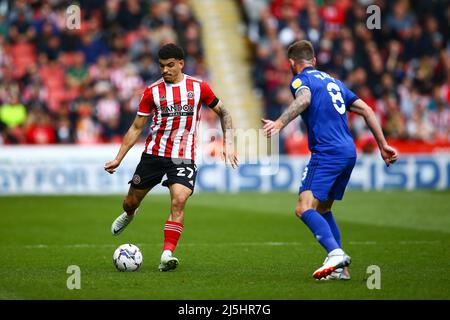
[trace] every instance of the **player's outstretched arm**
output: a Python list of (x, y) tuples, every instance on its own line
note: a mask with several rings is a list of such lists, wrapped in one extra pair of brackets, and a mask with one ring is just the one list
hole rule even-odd
[(135, 119), (124, 137), (122, 144), (117, 155), (114, 159), (110, 161), (105, 164), (104, 169), (110, 174), (114, 173), (116, 169), (120, 164), (123, 159), (127, 153), (136, 142), (142, 131), (147, 121), (148, 116), (137, 115)]
[(381, 126), (380, 126), (372, 109), (361, 99), (357, 99), (349, 108), (349, 110), (358, 114), (364, 117), (366, 123), (369, 128), (374, 136), (376, 140), (381, 153), (381, 155), (387, 166), (394, 163), (398, 158), (398, 154), (395, 149), (388, 145), (383, 133)]
[(299, 115), (310, 105), (311, 99), (311, 94), (309, 89), (301, 89), (294, 100), (290, 105), (276, 121), (266, 120), (268, 119), (262, 119), (264, 132), (267, 137), (277, 134), (290, 122)]
[(235, 168), (239, 165), (238, 162), (237, 155), (234, 149), (234, 139), (231, 115), (228, 110), (224, 107), (222, 102), (220, 100), (217, 104), (212, 110), (219, 116), (223, 133), (224, 140), (223, 145), (224, 148), (223, 155), (226, 164), (229, 161), (233, 168)]

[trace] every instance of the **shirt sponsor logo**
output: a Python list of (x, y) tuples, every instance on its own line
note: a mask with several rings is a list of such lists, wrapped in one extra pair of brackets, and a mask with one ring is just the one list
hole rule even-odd
[(161, 106), (161, 113), (162, 117), (177, 116), (192, 116), (194, 112), (194, 105), (184, 104), (186, 105), (176, 104), (175, 105), (163, 106)]

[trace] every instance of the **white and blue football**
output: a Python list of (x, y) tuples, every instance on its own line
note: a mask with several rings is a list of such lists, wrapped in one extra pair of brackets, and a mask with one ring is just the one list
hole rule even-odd
[(143, 262), (143, 256), (140, 250), (136, 245), (130, 244), (121, 244), (115, 251), (113, 255), (113, 262), (118, 271), (137, 271), (141, 266)]

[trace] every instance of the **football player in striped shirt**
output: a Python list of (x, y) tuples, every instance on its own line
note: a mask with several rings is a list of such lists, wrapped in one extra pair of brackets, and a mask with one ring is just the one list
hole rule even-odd
[(205, 105), (210, 108), (219, 116), (224, 136), (224, 148), (223, 155), (226, 163), (230, 163), (233, 168), (238, 166), (232, 134), (232, 119), (230, 114), (213, 92), (206, 82), (183, 73), (184, 59), (183, 49), (174, 44), (165, 44), (158, 52), (159, 61), (162, 78), (146, 88), (142, 96), (135, 119), (125, 136), (115, 159), (106, 163), (104, 167), (107, 172), (114, 173), (127, 153), (136, 142), (151, 115), (153, 120), (141, 159), (131, 180), (128, 193), (123, 202), (124, 212), (112, 223), (112, 235), (119, 235), (135, 217), (142, 200), (153, 187), (160, 183), (165, 174), (168, 178), (161, 184), (169, 188), (171, 199), (171, 211), (164, 227), (164, 243), (159, 271), (167, 271), (177, 268), (178, 260), (173, 254), (183, 229), (185, 204), (193, 192), (195, 184), (197, 169), (195, 162), (196, 132), (200, 123), (201, 107)]

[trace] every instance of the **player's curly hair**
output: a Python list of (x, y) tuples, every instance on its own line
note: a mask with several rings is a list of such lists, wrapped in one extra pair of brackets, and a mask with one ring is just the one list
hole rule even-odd
[(311, 42), (306, 40), (300, 40), (290, 45), (287, 51), (288, 58), (292, 59), (299, 62), (304, 61), (310, 61), (313, 59), (315, 55), (313, 46)]
[(173, 58), (179, 60), (183, 60), (185, 56), (184, 51), (181, 47), (173, 43), (169, 43), (161, 47), (158, 53), (158, 55), (159, 59), (163, 59), (164, 60)]

